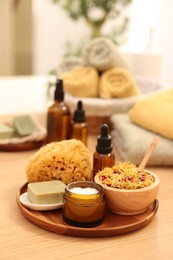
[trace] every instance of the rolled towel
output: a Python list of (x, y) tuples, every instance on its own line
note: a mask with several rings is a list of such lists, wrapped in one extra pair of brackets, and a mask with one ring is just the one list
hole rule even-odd
[(79, 67), (81, 67), (83, 65), (83, 61), (80, 57), (74, 56), (69, 56), (71, 57), (64, 58), (58, 66), (58, 75), (61, 76), (61, 74), (69, 71), (74, 68)]
[(97, 70), (102, 72), (116, 66), (117, 67), (129, 69), (129, 66), (123, 58), (120, 53), (117, 49), (115, 44), (110, 40), (106, 38), (105, 38), (100, 37), (90, 41), (86, 46), (84, 46), (82, 55), (84, 63), (87, 66), (92, 66), (97, 69)]
[(157, 134), (159, 134), (169, 139), (173, 140), (173, 120), (172, 122), (173, 114), (173, 88), (166, 90), (151, 96), (139, 101), (130, 109), (128, 113), (130, 118), (132, 122), (148, 130), (152, 131)]
[(68, 93), (74, 96), (79, 97), (98, 97), (98, 90), (99, 76), (97, 70), (91, 67), (77, 67), (79, 68), (75, 68), (68, 72), (63, 74), (61, 76), (64, 82), (64, 90)]
[(103, 98), (121, 98), (138, 95), (139, 93), (139, 89), (133, 76), (128, 70), (120, 68), (115, 68), (115, 67), (109, 70), (108, 70), (102, 74), (100, 78), (99, 91), (99, 96)]
[[(139, 165), (143, 158), (155, 134), (136, 125), (131, 122), (127, 114), (114, 114), (111, 119), (113, 126), (113, 131), (111, 132), (113, 144), (115, 145), (118, 152), (123, 161), (130, 161), (138, 165)], [(166, 165), (169, 166), (173, 165), (173, 141), (167, 139), (163, 137), (159, 136), (159, 142), (157, 146), (153, 152), (147, 164), (147, 165), (154, 166), (158, 165), (162, 166)]]

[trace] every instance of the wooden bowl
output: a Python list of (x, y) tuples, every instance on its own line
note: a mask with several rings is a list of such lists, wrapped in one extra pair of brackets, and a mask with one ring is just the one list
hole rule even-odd
[(154, 176), (155, 180), (154, 183), (147, 187), (143, 188), (130, 190), (126, 189), (120, 189), (109, 187), (105, 185), (102, 183), (97, 174), (94, 178), (94, 181), (99, 184), (104, 188), (104, 191), (106, 199), (108, 209), (113, 213), (123, 215), (134, 215), (139, 214), (145, 212), (154, 201), (155, 201), (159, 191), (160, 184), (160, 180), (158, 176), (152, 172), (146, 170), (144, 171)]

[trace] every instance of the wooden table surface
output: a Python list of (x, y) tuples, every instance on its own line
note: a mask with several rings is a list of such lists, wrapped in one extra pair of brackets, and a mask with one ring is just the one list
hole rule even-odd
[[(16, 260), (25, 259), (47, 259), (51, 260), (58, 259), (82, 260), (89, 259), (117, 259), (124, 260), (137, 259), (141, 260), (160, 259), (166, 260), (173, 259), (173, 196), (173, 167), (147, 167), (147, 169), (154, 171), (161, 178), (161, 185), (158, 198), (159, 200), (159, 208), (157, 213), (151, 222), (146, 226), (136, 231), (124, 235), (104, 238), (92, 238), (74, 237), (56, 234), (45, 230), (38, 227), (26, 219), (21, 213), (16, 202), (16, 193), (26, 181), (25, 169), (29, 158), (36, 150), (32, 151), (16, 152), (0, 152), (0, 195), (1, 201), (0, 220), (0, 259)], [(96, 136), (89, 136), (88, 145), (91, 155), (94, 151), (96, 142)]]

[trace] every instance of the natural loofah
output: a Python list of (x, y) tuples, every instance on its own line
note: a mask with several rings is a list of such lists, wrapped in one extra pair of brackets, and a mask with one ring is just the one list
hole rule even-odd
[(89, 152), (85, 145), (79, 140), (72, 139), (70, 140), (66, 140), (58, 142), (53, 142), (46, 145), (36, 152), (30, 159), (26, 168), (26, 173), (28, 182), (37, 182), (55, 180), (60, 180), (64, 183), (67, 184), (71, 182), (80, 180), (85, 181), (91, 181), (93, 176), (92, 175), (91, 163), (90, 158)]
[(139, 90), (135, 80), (133, 76), (128, 70), (120, 68), (115, 68), (108, 70), (102, 74), (101, 78), (100, 79), (99, 92), (99, 96), (102, 98), (121, 98), (138, 95), (139, 94)]
[(95, 68), (89, 67), (80, 67), (73, 69), (66, 73), (62, 74), (61, 78), (63, 79), (64, 86), (64, 90), (68, 93), (74, 96), (79, 97), (98, 97), (98, 91), (99, 77), (98, 73)]
[(112, 41), (107, 38), (97, 38), (93, 40), (92, 40), (85, 46), (84, 46), (82, 55), (84, 64), (87, 66), (91, 66), (102, 72), (111, 68), (116, 67), (129, 69), (129, 66), (121, 55), (119, 51), (117, 50), (116, 46)]
[(61, 74), (62, 74), (71, 70), (71, 69), (75, 69), (74, 68), (83, 66), (83, 60), (79, 57), (73, 56), (69, 56), (71, 57), (64, 58), (60, 64), (58, 66), (58, 75), (61, 76)]

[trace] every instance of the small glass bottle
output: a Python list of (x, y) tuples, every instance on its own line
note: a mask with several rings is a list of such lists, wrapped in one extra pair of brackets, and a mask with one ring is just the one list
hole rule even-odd
[(71, 123), (71, 138), (74, 138), (80, 140), (87, 146), (87, 125), (85, 115), (85, 111), (83, 109), (83, 104), (81, 100), (79, 100), (77, 104), (77, 108), (74, 113), (73, 119)]
[[(69, 224), (73, 226), (82, 227), (93, 227), (98, 225), (101, 224), (104, 218), (105, 212), (105, 202), (104, 191), (102, 186), (94, 182), (88, 181), (76, 181), (78, 182), (73, 182), (68, 184), (65, 189), (64, 201), (63, 210), (63, 217), (65, 221)], [(89, 192), (89, 193), (85, 191), (85, 188), (89, 188), (96, 191), (92, 192), (94, 191)], [(74, 188), (81, 189), (82, 191), (83, 192), (78, 192), (74, 191), (73, 192)]]
[(69, 108), (64, 101), (64, 97), (63, 82), (61, 79), (57, 79), (56, 83), (56, 87), (54, 95), (54, 103), (48, 108), (47, 115), (47, 143), (55, 141), (59, 141), (63, 140), (70, 139), (70, 126), (71, 116)]
[(115, 155), (113, 152), (112, 141), (111, 137), (108, 133), (108, 126), (107, 124), (103, 124), (102, 126), (101, 124), (101, 135), (98, 136), (97, 141), (96, 150), (93, 155), (93, 175), (97, 174), (98, 172), (102, 170), (106, 167), (112, 167), (115, 163)]

